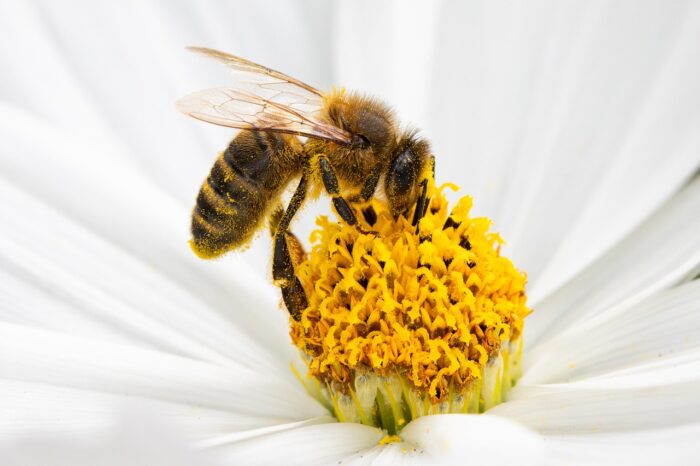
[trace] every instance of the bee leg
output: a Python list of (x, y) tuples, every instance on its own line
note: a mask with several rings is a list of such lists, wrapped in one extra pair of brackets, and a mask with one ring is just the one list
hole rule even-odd
[(300, 242), (288, 229), (291, 220), (303, 202), (306, 195), (308, 182), (306, 173), (303, 174), (288, 206), (278, 223), (275, 234), (275, 244), (273, 256), (273, 280), (280, 286), (286, 307), (294, 319), (298, 321), (301, 317), (301, 312), (309, 305), (306, 296), (300, 281), (295, 273), (295, 267), (303, 258), (304, 252)]
[(270, 214), (268, 222), (268, 226), (271, 237), (275, 238), (280, 221), (283, 216), (285, 211), (282, 204), (278, 204), (274, 209), (272, 213)]
[(338, 181), (336, 175), (327, 158), (322, 155), (319, 159), (319, 166), (321, 173), (323, 183), (326, 190), (331, 197), (335, 208), (338, 213), (345, 222), (350, 225), (357, 225), (357, 219), (352, 209), (344, 198), (340, 194)]
[(273, 276), (280, 287), (285, 305), (289, 313), (296, 321), (300, 320), (302, 311), (308, 307), (308, 301), (302, 285), (294, 270), (296, 265), (303, 260), (303, 248), (294, 234), (284, 231), (280, 231), (275, 238), (275, 247), (273, 259)]
[(349, 225), (354, 226), (362, 233), (367, 234), (376, 234), (376, 232), (369, 232), (362, 229), (358, 223), (357, 218), (353, 210), (348, 203), (340, 194), (337, 177), (327, 158), (324, 155), (319, 158), (319, 165), (321, 172), (322, 179), (325, 189), (332, 198), (333, 204), (340, 217)]
[[(377, 165), (371, 172), (364, 184), (358, 196), (350, 199), (350, 202), (368, 202), (373, 197), (382, 173), (382, 165)], [(372, 227), (376, 222), (377, 216), (371, 203), (362, 209), (362, 213), (365, 220)]]
[(358, 196), (356, 196), (350, 199), (351, 202), (366, 202), (370, 200), (373, 196), (381, 176), (382, 170), (382, 165), (377, 165), (370, 173), (369, 177), (366, 180)]
[[(417, 201), (412, 222), (412, 226), (416, 226), (416, 232), (418, 232), (418, 226), (419, 221), (423, 218), (427, 210), (429, 203), (429, 199), (427, 199), (427, 191), (428, 179), (424, 178), (419, 185), (421, 188), (421, 193)], [(430, 167), (430, 171), (433, 181), (435, 178), (435, 157), (431, 155), (429, 159)]]
[(273, 258), (273, 279), (280, 282), (289, 281), (294, 277), (294, 268), (286, 241), (284, 236), (292, 234), (288, 230), (289, 224), (304, 200), (306, 195), (308, 183), (308, 176), (303, 174), (286, 210), (279, 221), (275, 233), (275, 250)]
[(366, 207), (362, 209), (362, 213), (365, 220), (370, 226), (374, 226), (377, 221), (377, 216), (376, 212), (371, 204)]
[[(295, 274), (292, 282), (281, 287), (283, 298), (285, 305), (294, 319), (298, 321), (301, 316), (301, 312), (308, 307), (308, 301), (304, 290), (299, 279)], [(306, 253), (302, 244), (299, 240), (296, 235), (287, 230), (284, 235), (292, 266), (295, 270), (306, 258)]]
[[(302, 244), (299, 240), (297, 236), (287, 229), (284, 233), (287, 239), (287, 244), (293, 264), (296, 268), (305, 259), (306, 253)], [(276, 236), (280, 222), (285, 212), (282, 204), (278, 204), (270, 215), (269, 220), (269, 230), (273, 240)]]
[[(370, 173), (362, 187), (360, 192), (348, 199), (348, 201), (351, 205), (358, 203), (367, 203), (374, 195), (376, 188), (381, 177), (383, 167), (381, 165), (377, 165)], [(372, 227), (377, 221), (377, 215), (372, 205), (370, 204), (360, 208), (366, 222)]]
[(427, 189), (428, 179), (423, 179), (420, 183), (421, 192), (417, 200), (413, 218), (412, 223), (413, 226), (417, 226), (419, 221), (423, 218), (427, 210), (428, 204), (427, 193)]

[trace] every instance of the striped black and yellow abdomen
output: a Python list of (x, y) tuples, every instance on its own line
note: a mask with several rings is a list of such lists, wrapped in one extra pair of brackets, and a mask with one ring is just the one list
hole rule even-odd
[(213, 258), (246, 245), (260, 227), (291, 178), (298, 175), (301, 165), (300, 155), (292, 146), (290, 137), (274, 133), (241, 131), (225, 151), (220, 154), (198, 194), (192, 217), (191, 231), (192, 235), (191, 247), (200, 258)]

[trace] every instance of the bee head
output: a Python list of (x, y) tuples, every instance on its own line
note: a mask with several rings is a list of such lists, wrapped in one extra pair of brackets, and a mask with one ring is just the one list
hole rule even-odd
[(420, 193), (419, 183), (423, 180), (432, 176), (432, 158), (429, 145), (426, 141), (417, 137), (414, 132), (408, 132), (401, 137), (390, 157), (389, 166), (384, 179), (386, 196), (390, 206), (390, 211), (395, 219), (400, 215), (407, 215), (416, 203)]
[(352, 134), (351, 149), (366, 151), (372, 151), (374, 155), (380, 158), (387, 155), (394, 145), (396, 140), (396, 127), (395, 118), (391, 109), (384, 104), (371, 98), (355, 94), (341, 94), (339, 98), (331, 99), (327, 107), (328, 118), (337, 126)]

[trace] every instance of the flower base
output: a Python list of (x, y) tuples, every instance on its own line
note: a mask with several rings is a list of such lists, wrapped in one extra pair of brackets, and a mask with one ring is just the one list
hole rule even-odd
[(480, 413), (499, 403), (519, 375), (523, 320), (529, 311), (524, 290), (526, 278), (507, 258), (500, 255), (501, 238), (490, 230), (490, 219), (469, 217), (471, 198), (462, 198), (451, 211), (441, 189), (429, 186), (430, 205), (417, 227), (402, 216), (395, 220), (380, 201), (370, 204), (375, 214), (359, 228), (321, 218), (317, 221), (321, 228), (312, 234), (313, 251), (296, 269), (310, 303), (298, 320), (290, 319), (292, 340), (302, 352), (312, 377), (318, 382), (319, 394), (339, 421), (359, 423), (381, 427), (391, 435), (396, 433), (411, 420), (424, 415), (443, 413)]
[(452, 386), (445, 399), (435, 402), (432, 396), (424, 390), (418, 389), (402, 374), (379, 375), (367, 368), (357, 368), (353, 374), (353, 382), (347, 386), (336, 382), (331, 382), (320, 386), (320, 393), (335, 416), (341, 422), (355, 422), (382, 428), (390, 435), (396, 434), (410, 421), (420, 416), (451, 413), (480, 413), (500, 403), (520, 375), (520, 358), (522, 351), (522, 339), (503, 347), (496, 357), (491, 358), (484, 368), (482, 377), (474, 380), (461, 390)]

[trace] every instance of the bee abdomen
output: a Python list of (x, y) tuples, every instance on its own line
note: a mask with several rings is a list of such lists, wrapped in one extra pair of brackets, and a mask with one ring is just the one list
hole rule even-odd
[(224, 152), (220, 154), (200, 190), (192, 218), (192, 248), (197, 255), (204, 258), (213, 258), (244, 245), (249, 241), (258, 228), (290, 178), (300, 170), (299, 156), (288, 144), (288, 140), (282, 135), (270, 132), (241, 131)]
[(263, 194), (253, 181), (243, 176), (227, 163), (222, 152), (219, 156), (199, 192), (192, 218), (191, 232), (193, 238), (191, 242), (192, 248), (197, 255), (204, 258), (213, 258), (245, 244), (253, 235), (263, 217), (267, 207), (267, 202)]

